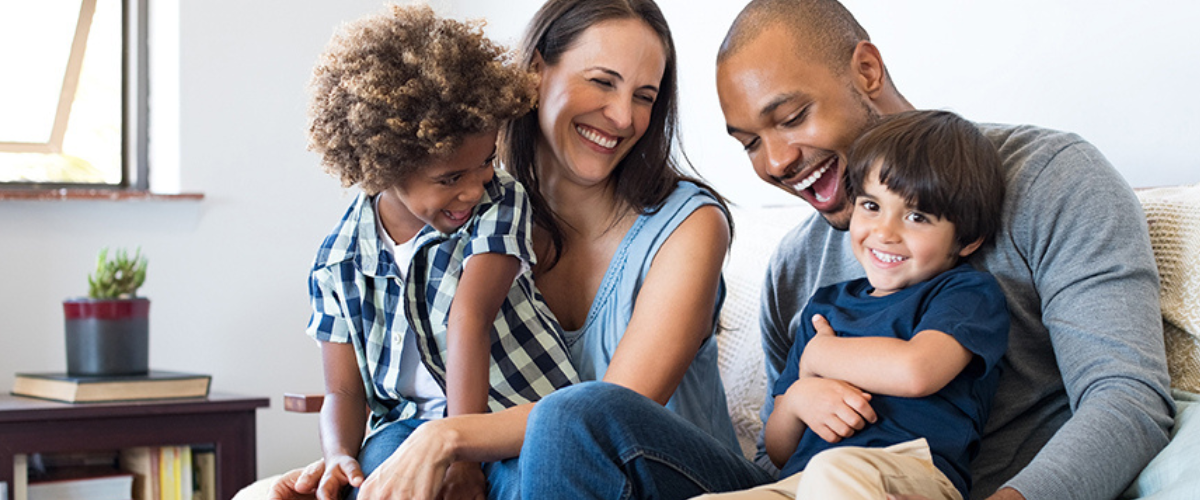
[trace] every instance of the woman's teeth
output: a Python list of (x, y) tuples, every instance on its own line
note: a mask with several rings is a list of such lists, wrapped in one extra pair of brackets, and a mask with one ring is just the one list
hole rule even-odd
[(607, 149), (612, 149), (617, 145), (618, 140), (614, 138), (608, 138), (592, 130), (580, 126), (576, 126), (576, 131), (587, 140)]

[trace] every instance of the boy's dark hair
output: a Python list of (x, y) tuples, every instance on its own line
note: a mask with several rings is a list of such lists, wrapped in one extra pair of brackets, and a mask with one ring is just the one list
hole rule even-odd
[(1005, 188), (1005, 181), (1000, 159), (994, 145), (970, 122), (951, 112), (934, 110), (905, 112), (885, 117), (856, 140), (849, 150), (844, 179), (845, 187), (852, 200), (862, 194), (862, 187), (874, 167), (879, 166), (879, 182), (921, 211), (949, 220), (955, 227), (955, 237), (960, 246), (965, 246), (981, 238), (987, 243), (993, 240), (1000, 226)]
[(314, 69), (310, 87), (308, 149), (321, 154), (324, 168), (347, 187), (357, 184), (370, 196), (397, 184), (435, 159), (453, 153), (467, 136), (499, 128), (506, 121), (526, 113), (536, 102), (536, 75), (511, 63), (508, 51), (484, 37), (480, 22), (464, 22), (438, 17), (429, 6), (392, 6), (383, 12), (346, 24), (331, 40)]

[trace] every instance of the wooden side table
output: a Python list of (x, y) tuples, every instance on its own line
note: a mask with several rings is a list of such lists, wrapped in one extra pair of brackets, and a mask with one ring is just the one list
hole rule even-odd
[(256, 480), (256, 442), (255, 409), (269, 407), (269, 399), (214, 393), (206, 398), (106, 403), (68, 404), (0, 394), (0, 481), (8, 484), (7, 498), (14, 499), (14, 454), (116, 450), (130, 447), (211, 444), (216, 448), (217, 499), (230, 499), (240, 489)]

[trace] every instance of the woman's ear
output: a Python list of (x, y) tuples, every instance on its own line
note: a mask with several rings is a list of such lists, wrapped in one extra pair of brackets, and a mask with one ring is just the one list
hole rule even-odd
[(532, 60), (530, 65), (530, 69), (540, 75), (545, 65), (544, 60), (540, 52), (535, 49)]
[(852, 76), (856, 87), (870, 98), (875, 99), (879, 97), (885, 87), (886, 73), (878, 48), (872, 43), (868, 41), (859, 41), (852, 56), (851, 65)]
[(978, 239), (962, 248), (958, 253), (959, 257), (963, 258), (967, 257), (980, 248), (984, 241), (983, 237)]

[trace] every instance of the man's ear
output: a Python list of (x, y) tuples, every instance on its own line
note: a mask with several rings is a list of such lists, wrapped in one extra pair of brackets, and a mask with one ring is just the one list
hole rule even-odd
[(962, 248), (958, 253), (959, 257), (963, 258), (967, 257), (980, 248), (984, 241), (983, 237), (978, 239)]
[(851, 65), (852, 76), (855, 84), (866, 96), (872, 99), (878, 99), (885, 88), (886, 78), (886, 73), (881, 56), (877, 47), (869, 41), (859, 41), (852, 56)]

